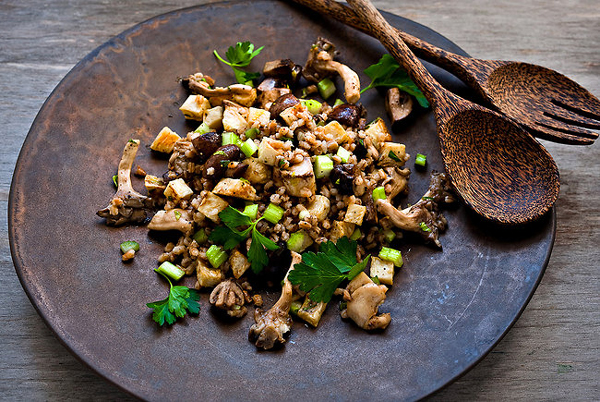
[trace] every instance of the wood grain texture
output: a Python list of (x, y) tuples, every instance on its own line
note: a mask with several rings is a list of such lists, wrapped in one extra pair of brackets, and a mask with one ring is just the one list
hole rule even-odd
[[(12, 171), (21, 145), (36, 114), (46, 97), (75, 63), (100, 44), (134, 24), (161, 13), (199, 3), (195, 1), (134, 0), (126, 2), (90, 0), (21, 1), (7, 0), (0, 3), (0, 119), (2, 123), (3, 146), (0, 150), (1, 254), (3, 274), (0, 278), (0, 341), (3, 346), (0, 358), (0, 400), (127, 400), (128, 396), (112, 385), (99, 378), (70, 355), (45, 326), (29, 302), (17, 279), (8, 249), (6, 208)], [(599, 400), (600, 356), (599, 328), (600, 324), (600, 191), (597, 184), (600, 153), (598, 144), (588, 147), (576, 147), (543, 142), (559, 165), (562, 188), (557, 204), (557, 240), (545, 276), (521, 318), (490, 355), (463, 377), (430, 399), (435, 400), (557, 400)], [(596, 95), (600, 95), (600, 12), (596, 0), (530, 1), (459, 0), (447, 2), (379, 0), (374, 2), (378, 8), (415, 20), (447, 36), (473, 56), (482, 58), (517, 60), (543, 65), (568, 75)]]

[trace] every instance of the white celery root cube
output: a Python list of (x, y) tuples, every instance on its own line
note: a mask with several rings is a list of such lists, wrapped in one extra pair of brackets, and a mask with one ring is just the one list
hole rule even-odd
[(237, 250), (233, 250), (229, 258), (230, 267), (235, 278), (238, 279), (249, 269), (251, 265), (248, 260), (247, 257)]
[(348, 206), (347, 211), (344, 218), (344, 222), (351, 223), (360, 226), (362, 225), (364, 217), (366, 213), (366, 207), (362, 205), (352, 204)]
[(270, 166), (275, 166), (277, 162), (277, 156), (283, 156), (285, 151), (284, 150), (284, 145), (283, 141), (277, 140), (272, 139), (268, 137), (263, 137), (259, 145), (258, 152), (258, 160), (263, 163)]
[(307, 211), (317, 219), (317, 221), (323, 221), (327, 216), (329, 212), (330, 208), (330, 199), (322, 195), (315, 195), (314, 199), (309, 203), (307, 207)]
[(346, 142), (350, 139), (346, 131), (341, 124), (337, 121), (333, 120), (323, 127), (324, 133), (326, 135), (332, 135), (334, 140), (339, 144), (342, 144)]
[(164, 194), (167, 199), (177, 202), (183, 199), (186, 199), (193, 195), (193, 191), (185, 182), (182, 178), (178, 178), (178, 179), (170, 181), (164, 191)]
[(217, 285), (224, 280), (224, 276), (221, 270), (208, 267), (198, 260), (196, 269), (198, 285), (199, 288), (206, 287), (213, 287)]
[(300, 318), (312, 326), (317, 327), (320, 320), (326, 308), (327, 303), (321, 302), (315, 302), (311, 300), (307, 295), (302, 305), (297, 314)]
[(393, 140), (383, 119), (378, 118), (368, 126), (364, 133), (370, 138), (374, 146), (379, 149), (379, 148), (384, 142)]
[(218, 214), (225, 209), (229, 205), (228, 202), (216, 195), (209, 191), (204, 197), (198, 207), (198, 211), (211, 220), (216, 223), (220, 223), (220, 219)]
[(390, 261), (386, 261), (374, 256), (371, 257), (370, 277), (373, 278), (377, 277), (380, 283), (388, 285), (393, 285), (394, 268), (394, 264)]
[(403, 166), (408, 159), (409, 159), (409, 155), (406, 153), (406, 149), (404, 144), (392, 142), (385, 142), (381, 145), (380, 152), (380, 157), (377, 164), (384, 167)]
[(159, 133), (152, 143), (150, 147), (154, 151), (166, 153), (171, 153), (173, 150), (176, 142), (181, 138), (178, 134), (167, 127), (164, 127)]
[(180, 108), (186, 119), (202, 121), (204, 114), (207, 110), (211, 108), (210, 103), (208, 99), (201, 95), (190, 95), (183, 104)]

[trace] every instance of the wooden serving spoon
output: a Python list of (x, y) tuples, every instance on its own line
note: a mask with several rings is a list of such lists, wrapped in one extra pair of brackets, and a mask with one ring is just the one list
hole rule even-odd
[[(556, 71), (540, 66), (516, 61), (482, 60), (454, 54), (404, 32), (397, 31), (400, 38), (419, 56), (451, 72), (476, 91), (483, 100), (500, 112), (512, 118), (538, 137), (557, 142), (578, 145), (591, 145), (599, 134), (585, 128), (600, 129), (600, 100), (574, 81)], [(369, 27), (359, 19), (352, 9), (334, 0), (293, 0), (320, 13), (334, 18), (343, 23), (370, 34)]]
[(348, 0), (356, 13), (391, 54), (408, 73), (430, 102), (436, 121), (442, 156), (446, 170), (455, 188), (466, 204), (483, 217), (502, 223), (511, 224), (523, 223), (539, 218), (550, 210), (557, 198), (559, 191), (559, 176), (557, 167), (550, 154), (526, 131), (511, 120), (481, 106), (463, 99), (443, 88), (431, 75), (372, 4), (367, 0)]

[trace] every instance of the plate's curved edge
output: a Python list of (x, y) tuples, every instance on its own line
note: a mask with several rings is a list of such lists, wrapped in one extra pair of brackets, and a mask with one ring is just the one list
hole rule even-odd
[(479, 358), (475, 360), (460, 373), (441, 386), (419, 399), (424, 399), (434, 395), (450, 386), (469, 372), (483, 360), (503, 339), (517, 322), (525, 310), (535, 293), (544, 275), (549, 263), (556, 238), (557, 221), (556, 210), (556, 206), (553, 206), (549, 213), (552, 226), (551, 236), (546, 253), (546, 257), (543, 263), (530, 293), (510, 324), (496, 340), (491, 344), (489, 348), (484, 351)]
[[(14, 219), (18, 174), (23, 155), (28, 151), (28, 144), (33, 141), (32, 130), (49, 102), (62, 85), (103, 50), (118, 43), (118, 41), (125, 38), (149, 23), (167, 17), (171, 18), (182, 13), (194, 11), (200, 9), (223, 7), (240, 3), (249, 3), (253, 0), (226, 0), (228, 1), (217, 2), (183, 8), (156, 15), (138, 23), (116, 35), (94, 49), (78, 62), (73, 67), (59, 82), (45, 100), (33, 121), (30, 129), (21, 147), (12, 176), (8, 200), (8, 233), (11, 256), (20, 283), (35, 309), (47, 326), (58, 340), (75, 358), (86, 366), (93, 372), (125, 392), (137, 398), (143, 398), (143, 395), (134, 392), (118, 382), (119, 377), (112, 372), (107, 372), (101, 368), (96, 366), (86, 354), (76, 352), (76, 342), (64, 332), (53, 326), (47, 313), (40, 304), (40, 300), (35, 295), (39, 291), (28, 284), (24, 277), (24, 269), (18, 258), (15, 242), (15, 223)], [(522, 314), (535, 292), (547, 268), (555, 240), (556, 234), (556, 207), (552, 207), (551, 220), (552, 225), (551, 238), (546, 253), (546, 257), (530, 293), (511, 323), (492, 345), (480, 355), (481, 356), (460, 373), (436, 389), (427, 394), (423, 398), (433, 395), (449, 386), (468, 372), (486, 357), (511, 329)], [(420, 29), (432, 32), (456, 46), (452, 51), (467, 56), (466, 52), (453, 42), (441, 34), (422, 24), (388, 12), (383, 10), (382, 14), (398, 19), (407, 21)], [(282, 1), (290, 6), (300, 10), (306, 9), (298, 4)]]

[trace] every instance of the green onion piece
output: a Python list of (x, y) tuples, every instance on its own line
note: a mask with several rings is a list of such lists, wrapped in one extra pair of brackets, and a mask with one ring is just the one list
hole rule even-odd
[(426, 156), (422, 154), (418, 153), (417, 154), (415, 160), (415, 165), (418, 166), (425, 167), (426, 163)]
[(195, 130), (193, 131), (196, 133), (203, 134), (207, 133), (211, 131), (211, 129), (206, 122), (204, 122)]
[(381, 187), (378, 187), (373, 190), (373, 200), (376, 201), (380, 199), (386, 199), (386, 196), (385, 189), (382, 185)]
[(242, 213), (247, 216), (254, 221), (257, 217), (258, 211), (258, 204), (250, 204), (245, 206), (244, 210)]
[(207, 258), (210, 264), (215, 268), (217, 268), (223, 263), (227, 260), (228, 256), (226, 252), (220, 247), (216, 245), (211, 245), (206, 253)]
[(227, 145), (231, 144), (240, 146), (241, 148), (241, 140), (240, 140), (238, 135), (232, 132), (223, 132), (222, 135), (222, 145)]
[(302, 304), (302, 302), (298, 300), (294, 300), (290, 305), (290, 313), (294, 315), (298, 315), (296, 314), (300, 311)]
[(117, 186), (118, 188), (118, 175), (114, 175), (112, 178), (113, 182), (116, 188)]
[(355, 229), (351, 236), (350, 235), (350, 240), (355, 241), (357, 241), (362, 235), (362, 234), (359, 228)]
[(166, 261), (153, 271), (160, 273), (176, 281), (180, 280), (184, 276), (185, 272), (180, 268), (170, 262)]
[(301, 99), (300, 102), (307, 108), (310, 113), (314, 115), (318, 114), (322, 107), (322, 103), (315, 100), (310, 99), (306, 100), (307, 99)]
[(393, 262), (394, 266), (398, 267), (398, 268), (402, 266), (403, 265), (403, 261), (402, 256), (400, 251), (395, 249), (386, 247), (382, 247), (381, 252), (380, 250), (379, 256), (382, 260), (389, 261)]
[(274, 224), (277, 224), (282, 218), (284, 214), (284, 209), (272, 203), (270, 203), (265, 210), (263, 214), (263, 217), (268, 221)]
[(292, 251), (298, 252), (299, 254), (302, 250), (304, 245), (306, 233), (302, 230), (301, 230), (291, 234), (287, 242), (287, 248)]
[(134, 241), (126, 241), (120, 244), (120, 246), (121, 252), (124, 254), (130, 250), (139, 251), (140, 247), (138, 243)]
[(384, 239), (389, 243), (393, 241), (396, 237), (396, 233), (392, 230), (391, 229), (387, 229), (383, 231)]
[(260, 132), (260, 131), (256, 126), (245, 131), (245, 133), (244, 133), (247, 138), (254, 139)]
[(205, 243), (208, 239), (208, 235), (207, 235), (205, 230), (204, 229), (200, 229), (193, 235), (193, 239), (200, 245)]
[(258, 147), (254, 142), (253, 140), (249, 138), (240, 146), (241, 150), (244, 154), (246, 157), (250, 157), (256, 153), (258, 149)]
[(345, 102), (340, 99), (338, 97), (334, 103), (333, 107), (343, 104), (345, 104), (343, 103)]
[(335, 93), (336, 89), (334, 82), (330, 79), (329, 78), (325, 78), (317, 83), (317, 87), (321, 96), (323, 99), (327, 99)]
[(315, 159), (314, 166), (314, 170), (316, 178), (323, 178), (328, 176), (333, 169), (334, 165), (332, 160), (326, 155), (318, 155)]
[(339, 156), (343, 163), (348, 163), (349, 159), (351, 155), (351, 152), (340, 146), (338, 149), (337, 154), (337, 156)]
[(431, 230), (427, 225), (425, 222), (420, 222), (419, 225), (420, 229), (425, 232), (431, 232)]

